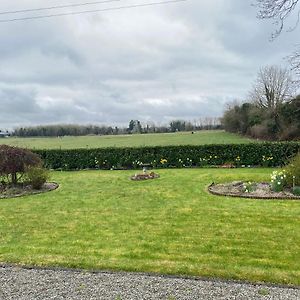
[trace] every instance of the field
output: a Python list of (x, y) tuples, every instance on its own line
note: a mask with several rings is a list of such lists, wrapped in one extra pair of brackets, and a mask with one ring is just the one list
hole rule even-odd
[(4, 138), (0, 140), (0, 144), (9, 144), (13, 146), (23, 147), (31, 149), (60, 149), (95, 148), (118, 147), (136, 147), (166, 145), (190, 145), (213, 144), (237, 144), (255, 142), (257, 141), (219, 130), (217, 131), (198, 131), (191, 135), (191, 132), (158, 134), (145, 134), (109, 136), (93, 136), (71, 137), (47, 138), (42, 137), (38, 138), (17, 138), (13, 137), (9, 138)]
[(159, 170), (160, 179), (141, 182), (130, 181), (129, 177), (135, 171), (100, 171), (52, 172), (52, 180), (61, 184), (58, 190), (43, 194), (11, 199), (0, 199), (0, 262), (45, 266), (58, 266), (91, 269), (103, 269), (190, 275), (300, 285), (300, 201), (272, 200), (267, 201), (213, 196), (205, 190), (211, 182), (222, 182), (242, 179), (247, 180), (268, 180), (272, 169), (254, 169), (185, 169)]

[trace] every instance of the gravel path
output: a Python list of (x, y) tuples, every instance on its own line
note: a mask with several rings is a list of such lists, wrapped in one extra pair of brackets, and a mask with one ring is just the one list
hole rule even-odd
[(130, 299), (135, 300), (150, 299), (181, 300), (199, 299), (203, 300), (208, 299), (261, 299), (300, 300), (300, 288), (287, 288), (274, 286), (260, 285), (254, 285), (245, 283), (195, 279), (191, 278), (184, 278), (161, 276), (157, 276), (135, 273), (88, 272), (72, 270), (48, 269), (31, 269), (9, 266), (0, 266), (0, 300), (11, 300), (64, 299), (80, 300), (105, 299), (117, 300)]

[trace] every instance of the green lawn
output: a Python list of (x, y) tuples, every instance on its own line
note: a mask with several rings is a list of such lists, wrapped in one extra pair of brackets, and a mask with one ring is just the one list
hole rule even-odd
[(0, 200), (0, 262), (46, 266), (59, 266), (92, 269), (105, 269), (191, 275), (300, 285), (300, 201), (274, 200), (267, 201), (213, 196), (205, 190), (212, 181), (221, 182), (241, 179), (250, 180), (268, 180), (271, 169), (174, 169), (170, 170), (159, 170), (160, 178), (152, 181), (134, 182), (128, 179), (135, 171), (102, 171), (52, 172), (52, 179), (60, 183), (60, 189), (45, 194)]
[(235, 134), (225, 132), (221, 130), (214, 131), (199, 131), (192, 134), (189, 132), (170, 133), (162, 134), (141, 134), (129, 135), (107, 136), (92, 136), (72, 137), (50, 138), (17, 138), (13, 137), (9, 138), (4, 138), (0, 140), (0, 144), (3, 143), (21, 147), (40, 149), (57, 149), (61, 148), (64, 149), (87, 148), (124, 147), (137, 147), (146, 146), (169, 145), (190, 145), (213, 144), (237, 144), (255, 142), (255, 140), (248, 139)]

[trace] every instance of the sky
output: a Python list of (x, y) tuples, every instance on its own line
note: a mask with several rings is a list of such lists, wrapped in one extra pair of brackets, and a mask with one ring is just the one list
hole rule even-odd
[[(65, 13), (153, 3), (160, 0), (122, 0), (99, 4), (53, 10), (12, 14), (1, 14), (1, 12), (52, 6), (84, 3), (84, 0), (13, 0), (0, 3), (0, 130), (11, 130), (16, 127), (49, 124), (92, 124), (118, 126), (127, 126), (131, 119), (138, 119), (143, 123), (164, 125), (175, 119), (194, 121), (206, 117), (221, 117), (228, 103), (246, 100), (260, 67), (268, 65), (286, 65), (285, 57), (294, 51), (299, 34), (299, 25), (293, 32), (284, 32), (275, 40), (270, 42), (271, 33), (276, 29), (272, 21), (264, 21), (256, 19), (257, 9), (250, 4), (255, 0), (189, 0), (181, 2), (51, 18), (8, 22), (1, 22), (1, 20), (59, 13)], [(291, 16), (286, 27), (294, 25), (295, 16)]]

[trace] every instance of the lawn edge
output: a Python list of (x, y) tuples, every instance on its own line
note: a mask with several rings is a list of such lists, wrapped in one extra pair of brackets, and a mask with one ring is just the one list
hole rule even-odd
[(118, 270), (96, 269), (73, 268), (54, 266), (49, 266), (29, 265), (9, 263), (0, 262), (0, 268), (17, 268), (27, 270), (34, 270), (55, 271), (59, 271), (79, 273), (102, 274), (114, 274), (140, 276), (173, 279), (180, 279), (197, 281), (212, 282), (217, 283), (240, 284), (244, 284), (252, 286), (258, 286), (274, 288), (280, 288), (289, 289), (300, 290), (300, 285), (281, 284), (279, 283), (265, 282), (257, 281), (259, 282), (244, 280), (229, 279), (213, 277), (195, 276), (183, 274), (182, 275), (170, 274), (164, 274), (152, 272), (134, 272)]

